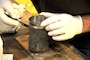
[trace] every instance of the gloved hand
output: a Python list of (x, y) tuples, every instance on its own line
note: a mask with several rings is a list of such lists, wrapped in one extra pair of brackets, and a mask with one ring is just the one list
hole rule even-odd
[(10, 16), (14, 18), (15, 17), (14, 14), (14, 10), (11, 4), (10, 0), (0, 0), (0, 7), (4, 9), (6, 11), (7, 11)]
[[(10, 18), (11, 17), (9, 17), (4, 14), (8, 11), (6, 11), (2, 8), (0, 8), (0, 34), (5, 33), (12, 33), (16, 31), (20, 28), (20, 23), (19, 22), (15, 20)], [(23, 12), (24, 12), (24, 10), (23, 6), (14, 4), (12, 4), (12, 6), (14, 10), (15, 14), (14, 13), (14, 18), (17, 19), (21, 17)], [(9, 15), (8, 12), (7, 14)], [(12, 18), (13, 18), (13, 17), (12, 16)]]
[(83, 25), (81, 16), (73, 16), (69, 14), (64, 13), (60, 14), (55, 14), (46, 12), (42, 12), (41, 14), (40, 12), (40, 15), (44, 15), (44, 16), (48, 17), (48, 18), (44, 20), (41, 24), (41, 26), (45, 27), (45, 28), (48, 32), (49, 30), (48, 35), (53, 37), (51, 38), (54, 40), (60, 41), (67, 40), (72, 38), (76, 35), (81, 33), (82, 31), (82, 29)]
[[(20, 12), (18, 13), (16, 10), (18, 7), (19, 11), (21, 10), (20, 9), (23, 10), (22, 7), (23, 9), (24, 5), (23, 6), (14, 4), (12, 6), (12, 2), (11, 4), (10, 0), (0, 0), (0, 7), (4, 9), (12, 18), (17, 18), (17, 14), (20, 14)], [(22, 12), (23, 11), (21, 11), (21, 12)]]
[[(6, 16), (4, 13), (4, 10), (2, 8), (0, 8), (0, 34), (2, 34), (2, 33), (14, 32), (17, 25), (18, 26), (19, 22), (15, 20), (12, 19)], [(18, 28), (18, 27), (17, 28)]]

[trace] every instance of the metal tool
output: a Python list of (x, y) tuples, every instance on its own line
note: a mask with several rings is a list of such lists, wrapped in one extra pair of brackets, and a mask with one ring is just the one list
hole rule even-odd
[(23, 22), (18, 18), (18, 19), (13, 18), (9, 15), (5, 13), (5, 15), (6, 15), (11, 18), (19, 22), (24, 26), (30, 29), (30, 28), (33, 29), (34, 29), (32, 26), (27, 24)]
[(23, 22), (19, 19), (15, 19), (19, 22), (24, 26), (30, 29), (34, 29), (32, 26), (27, 24)]

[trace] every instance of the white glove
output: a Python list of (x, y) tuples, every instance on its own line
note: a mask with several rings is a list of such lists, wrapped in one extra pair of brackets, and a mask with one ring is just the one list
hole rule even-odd
[[(12, 33), (16, 31), (20, 28), (20, 23), (17, 21), (10, 18), (5, 15), (5, 11), (6, 12), (3, 8), (0, 8), (0, 34), (5, 33)], [(24, 12), (24, 8), (20, 5), (12, 4), (12, 6), (14, 10), (16, 13), (14, 15), (16, 19), (20, 18), (21, 17), (23, 12)]]
[[(5, 33), (11, 32), (9, 33), (14, 32), (15, 32), (18, 27), (20, 23), (19, 22), (8, 17), (4, 14), (4, 11), (1, 7), (0, 10), (0, 34)], [(17, 28), (16, 29), (16, 27), (17, 27)]]
[(46, 12), (42, 12), (41, 14), (40, 12), (40, 15), (44, 15), (44, 16), (48, 17), (48, 18), (44, 20), (41, 24), (41, 26), (45, 27), (45, 28), (48, 32), (49, 30), (48, 35), (53, 37), (51, 38), (54, 40), (60, 41), (67, 40), (72, 38), (76, 35), (81, 33), (82, 31), (82, 29), (83, 25), (81, 16), (73, 16), (69, 14), (64, 13), (60, 14), (55, 14)]
[(22, 14), (23, 10), (26, 10), (24, 8), (26, 7), (23, 5), (12, 4), (10, 1), (11, 0), (0, 0), (0, 7), (4, 9), (12, 18), (17, 18), (21, 17), (21, 12)]
[(0, 0), (0, 7), (2, 8), (9, 13), (10, 16), (14, 18), (15, 17), (14, 14), (14, 10), (11, 4), (10, 0)]

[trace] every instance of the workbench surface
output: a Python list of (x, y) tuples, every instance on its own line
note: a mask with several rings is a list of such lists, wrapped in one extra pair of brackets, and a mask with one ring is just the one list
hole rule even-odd
[[(24, 41), (28, 41), (24, 39), (29, 39), (27, 38), (28, 36), (25, 32), (26, 35), (21, 36), (18, 37), (19, 39), (20, 40), (16, 40), (16, 35), (18, 34), (6, 34), (2, 35), (4, 43), (4, 54), (13, 54), (14, 56), (14, 60), (26, 60), (28, 59), (24, 59), (29, 57), (27, 56), (29, 56), (27, 52), (28, 50), (28, 43)], [(47, 59), (45, 59), (46, 60), (48, 59), (49, 60), (86, 60), (86, 57), (80, 52), (71, 45), (66, 42), (61, 42), (59, 43), (60, 45), (59, 44), (60, 48), (59, 46), (58, 49), (61, 49), (59, 50), (61, 51), (57, 52), (57, 47), (56, 50), (56, 51), (53, 52), (56, 53), (54, 52), (58, 53), (58, 54), (53, 55), (55, 56), (51, 56), (49, 57), (48, 55)], [(22, 42), (19, 41), (22, 40)], [(29, 60), (31, 60), (30, 58)], [(45, 60), (43, 59), (41, 59), (43, 60)]]

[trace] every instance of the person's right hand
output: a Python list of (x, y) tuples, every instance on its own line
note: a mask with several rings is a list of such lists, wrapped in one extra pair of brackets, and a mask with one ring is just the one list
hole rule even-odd
[[(20, 15), (20, 13), (22, 13), (23, 12), (24, 5), (22, 6), (21, 5), (17, 5), (17, 4), (12, 4), (10, 0), (0, 0), (0, 8), (3, 8), (5, 12), (6, 11), (12, 18), (18, 18), (18, 15)], [(16, 11), (17, 9), (18, 11)], [(21, 17), (19, 16), (19, 17)], [(19, 10), (18, 10), (19, 9)], [(21, 11), (20, 11), (21, 10)], [(18, 11), (19, 11), (19, 12)]]
[(16, 28), (17, 25), (18, 27), (19, 22), (9, 17), (4, 13), (4, 9), (0, 8), (0, 34), (4, 33), (13, 32), (19, 27)]
[(2, 8), (9, 13), (10, 16), (14, 18), (15, 17), (14, 14), (14, 10), (11, 4), (10, 0), (0, 0), (0, 7)]
[[(14, 17), (11, 18), (6, 15), (6, 11), (9, 16), (9, 13), (2, 8), (0, 8), (0, 34), (5, 33), (11, 33), (16, 31), (16, 29), (17, 31), (20, 26), (20, 23), (17, 21), (13, 19), (12, 18)], [(13, 15), (17, 15), (15, 17), (15, 19), (17, 19), (21, 17), (23, 12), (24, 12), (24, 7), (22, 5), (12, 4), (13, 10), (14, 8), (15, 14)]]

